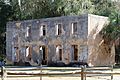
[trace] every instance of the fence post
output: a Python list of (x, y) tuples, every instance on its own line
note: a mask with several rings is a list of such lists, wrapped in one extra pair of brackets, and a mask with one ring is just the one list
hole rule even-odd
[[(111, 67), (111, 72), (113, 72), (113, 64)], [(111, 80), (113, 80), (113, 74), (111, 74)]]
[(42, 65), (41, 63), (40, 70), (40, 80), (42, 80), (42, 74), (41, 76), (42, 70)]
[(82, 65), (81, 70), (81, 80), (84, 80), (84, 67)]
[(4, 80), (5, 80), (6, 76), (6, 71), (4, 66), (2, 66), (1, 69), (1, 79)]
[[(86, 64), (84, 67), (84, 71), (86, 72)], [(86, 73), (83, 75), (85, 76), (85, 80), (86, 80)]]

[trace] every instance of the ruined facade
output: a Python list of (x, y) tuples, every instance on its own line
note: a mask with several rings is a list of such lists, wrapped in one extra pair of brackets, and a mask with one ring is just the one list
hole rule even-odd
[[(109, 59), (109, 57), (107, 58), (108, 60), (106, 63), (102, 64), (99, 63), (104, 60), (103, 59), (103, 58), (96, 58), (97, 61), (93, 60), (93, 62), (91, 61), (94, 57), (93, 55), (98, 56), (95, 54), (101, 54), (101, 52), (97, 53), (93, 51), (93, 48), (97, 48), (97, 43), (94, 42), (101, 42), (102, 38), (103, 37), (96, 37), (102, 29), (107, 22), (108, 24), (108, 18), (106, 17), (89, 14), (83, 14), (85, 15), (75, 16), (66, 16), (50, 18), (43, 19), (29, 20), (22, 21), (8, 22), (7, 24), (6, 43), (6, 47), (7, 61), (10, 63), (22, 61), (23, 62), (28, 62), (32, 64), (36, 64), (37, 65), (41, 63), (45, 65), (51, 64), (54, 63), (58, 63), (62, 62), (66, 64), (68, 64), (71, 62), (85, 62), (95, 65), (106, 65), (114, 63), (114, 61), (109, 61), (110, 59), (114, 60), (114, 55), (113, 57)], [(98, 38), (99, 38), (100, 41), (95, 40)], [(106, 57), (108, 56), (106, 55), (105, 55)], [(106, 53), (105, 51), (103, 52)], [(104, 58), (104, 54), (103, 55)]]

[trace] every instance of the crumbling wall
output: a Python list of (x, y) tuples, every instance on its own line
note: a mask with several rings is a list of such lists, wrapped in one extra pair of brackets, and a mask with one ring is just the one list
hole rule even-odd
[(89, 67), (90, 66), (106, 66), (114, 64), (115, 60), (114, 62), (115, 58), (115, 53), (114, 46), (113, 44), (111, 48), (110, 45), (111, 47), (111, 44), (107, 44), (100, 33), (100, 32), (107, 23), (108, 25), (108, 18), (100, 16), (90, 15), (89, 14), (88, 23), (88, 54), (89, 52), (88, 57), (89, 55), (88, 60)]

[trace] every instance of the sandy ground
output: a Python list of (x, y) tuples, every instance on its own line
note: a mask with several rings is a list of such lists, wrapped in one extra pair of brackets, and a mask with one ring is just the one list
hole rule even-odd
[[(3, 80), (81, 80), (81, 77), (41, 77), (43, 78), (37, 77), (28, 77), (24, 78), (7, 78)], [(95, 77), (87, 77), (86, 80), (111, 80), (111, 77), (109, 76), (104, 77), (102, 76), (95, 76), (97, 77), (93, 76)], [(119, 76), (115, 76), (114, 75), (113, 80), (120, 80), (120, 75)]]
[[(44, 77), (41, 79), (39, 77), (36, 77), (32, 78), (8, 78), (4, 80), (80, 80), (82, 79), (79, 77)], [(87, 77), (87, 80), (109, 80), (111, 79), (99, 78), (93, 78)]]

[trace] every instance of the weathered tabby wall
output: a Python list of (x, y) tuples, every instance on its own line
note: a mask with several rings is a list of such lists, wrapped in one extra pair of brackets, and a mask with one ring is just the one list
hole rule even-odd
[(100, 36), (100, 32), (103, 28), (104, 27), (109, 23), (108, 20), (108, 18), (106, 17), (91, 15), (88, 17), (88, 51), (89, 55), (88, 62), (90, 66), (106, 66), (114, 64), (115, 60), (115, 50), (114, 45), (111, 47), (110, 48), (111, 44), (109, 44), (105, 43), (104, 39), (103, 39), (101, 34)]
[[(83, 15), (79, 16), (67, 16), (51, 18), (35, 20), (30, 20), (13, 22), (9, 22), (7, 25), (6, 46), (6, 52), (8, 61), (15, 62), (23, 61), (23, 62), (27, 61), (33, 63), (37, 63), (38, 60), (42, 60), (41, 59), (39, 51), (39, 47), (41, 46), (45, 46), (47, 49), (46, 53), (47, 57), (47, 61), (48, 63), (57, 62), (62, 62), (58, 59), (59, 55), (56, 52), (56, 45), (62, 45), (63, 50), (62, 61), (63, 62), (66, 64), (70, 63), (68, 62), (73, 62), (75, 61), (71, 58), (73, 57), (71, 46), (74, 45), (78, 45), (78, 62), (86, 62), (87, 60), (88, 54), (87, 39), (87, 35), (88, 27), (87, 29), (88, 21), (88, 16), (86, 15)], [(46, 36), (40, 36), (40, 27), (42, 24), (47, 25), (47, 32)], [(60, 24), (58, 23), (62, 24), (62, 35), (58, 36), (57, 34), (56, 36), (56, 24)], [(77, 22), (77, 31), (75, 34), (71, 34), (71, 23), (73, 22)], [(30, 61), (28, 56), (28, 58), (25, 57), (26, 53), (25, 50), (28, 46), (30, 47), (30, 51), (31, 53), (29, 56), (31, 56), (31, 60)], [(25, 35), (28, 26), (31, 26), (31, 34), (30, 36), (26, 38)], [(13, 48), (15, 47), (18, 47), (18, 53), (19, 53), (16, 57), (19, 59), (15, 60), (14, 56), (15, 56)]]

